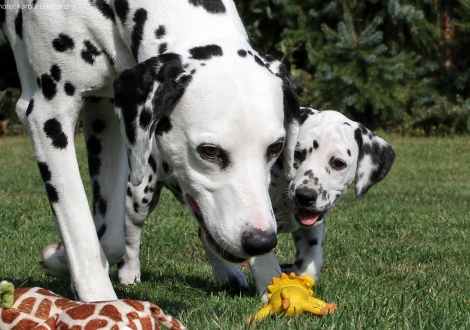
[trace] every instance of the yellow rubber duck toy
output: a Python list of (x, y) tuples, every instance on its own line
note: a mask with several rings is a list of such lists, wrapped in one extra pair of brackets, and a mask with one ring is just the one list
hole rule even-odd
[(313, 292), (312, 288), (314, 284), (313, 278), (308, 275), (302, 275), (298, 276), (293, 272), (288, 275), (286, 273), (282, 273), (279, 278), (273, 277), (271, 284), (268, 287), (268, 301), (254, 317), (248, 317), (249, 324), (253, 319), (258, 322), (270, 315), (276, 314), (292, 316), (307, 312), (316, 315), (324, 315), (334, 313), (337, 309), (336, 304), (330, 303), (326, 303), (319, 299), (313, 297)]

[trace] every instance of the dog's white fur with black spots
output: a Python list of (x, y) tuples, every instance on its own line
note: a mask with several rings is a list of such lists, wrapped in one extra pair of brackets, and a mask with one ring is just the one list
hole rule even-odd
[[(352, 121), (337, 111), (319, 111), (309, 108), (301, 108), (301, 123), (292, 170), (293, 175), (291, 180), (287, 182), (285, 166), (278, 160), (271, 169), (270, 195), (277, 222), (277, 233), (292, 233), (296, 249), (296, 261), (292, 264), (278, 265), (273, 250), (263, 257), (252, 257), (248, 262), (259, 294), (266, 299), (265, 291), (273, 276), (278, 276), (281, 270), (288, 273), (308, 274), (318, 281), (320, 276), (323, 260), (322, 243), (327, 212), (335, 205), (346, 192), (349, 186), (354, 183), (357, 198), (362, 197), (370, 187), (382, 180), (388, 173), (394, 161), (395, 153), (389, 144), (359, 123)], [(126, 225), (128, 234), (125, 257), (119, 265), (119, 275), (122, 282), (129, 283), (140, 280), (140, 249), (141, 229), (147, 217), (157, 204), (162, 187), (168, 188), (180, 202), (184, 202), (182, 191), (172, 169), (162, 156), (158, 149), (154, 148), (150, 157), (151, 166), (146, 169), (145, 177), (149, 180), (139, 186), (128, 184), (127, 211)], [(226, 270), (225, 262), (215, 256), (211, 247), (212, 243), (200, 228), (199, 233), (209, 261), (220, 284), (231, 290), (242, 290), (248, 288), (248, 283), (242, 272), (236, 267), (232, 267), (229, 272), (220, 271), (220, 267)]]
[[(182, 200), (186, 202), (200, 225), (202, 238), (220, 283), (231, 289), (244, 285), (246, 280), (234, 265), (224, 260), (241, 261), (267, 253), (277, 244), (276, 223), (269, 196), (270, 169), (284, 148), (283, 162), (287, 168), (291, 168), (299, 124), (299, 107), (284, 65), (255, 48), (250, 42), (232, 0), (0, 0), (0, 97), (9, 88), (22, 88), (16, 109), (21, 122), (27, 127), (63, 245), (52, 245), (44, 250), (42, 264), (50, 275), (64, 275), (70, 272), (78, 298), (84, 301), (117, 299), (108, 275), (108, 267), (121, 261), (125, 252), (124, 222), (126, 209), (126, 189), (128, 182), (145, 187), (157, 181), (146, 173), (153, 168), (154, 163), (148, 160), (154, 144), (171, 167), (181, 190)], [(93, 194), (93, 214), (89, 208), (76, 157), (73, 134), (81, 113), (83, 120)], [(137, 210), (147, 205), (142, 198)], [(132, 228), (126, 228), (128, 237), (132, 236)], [(122, 275), (123, 281), (129, 282), (129, 276)]]

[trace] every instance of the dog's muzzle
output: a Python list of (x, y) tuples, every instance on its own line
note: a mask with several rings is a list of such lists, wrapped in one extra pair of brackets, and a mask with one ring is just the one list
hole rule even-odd
[(255, 229), (245, 231), (242, 236), (242, 246), (247, 256), (242, 256), (236, 255), (228, 251), (219, 244), (216, 241), (211, 234), (206, 225), (202, 212), (194, 199), (190, 195), (186, 194), (185, 196), (189, 206), (196, 218), (200, 226), (199, 234), (201, 239), (205, 240), (207, 244), (214, 252), (227, 261), (234, 263), (242, 263), (254, 256), (262, 255), (271, 251), (277, 244), (277, 236), (275, 231), (269, 232), (265, 232)]

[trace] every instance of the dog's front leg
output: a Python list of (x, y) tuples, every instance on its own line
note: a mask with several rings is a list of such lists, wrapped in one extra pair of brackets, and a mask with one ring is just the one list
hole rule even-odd
[(249, 261), (250, 270), (256, 286), (257, 292), (263, 301), (267, 301), (267, 288), (271, 281), (273, 277), (279, 277), (281, 273), (281, 269), (273, 251), (268, 253), (268, 254), (251, 258)]
[(293, 272), (299, 275), (307, 274), (313, 277), (315, 281), (319, 280), (323, 264), (323, 240), (325, 223), (326, 219), (316, 224), (309, 228), (301, 228), (293, 232), (292, 235), (296, 248), (296, 261), (292, 264), (282, 264), (281, 268), (283, 272), (288, 273)]
[(126, 185), (129, 171), (124, 143), (114, 111), (114, 104), (111, 98), (86, 98), (83, 108), (83, 123), (85, 139), (88, 156), (89, 171), (93, 196), (92, 210), (97, 234), (110, 266), (116, 264), (121, 260), (125, 250), (124, 222), (125, 212)]
[(206, 254), (206, 256), (213, 269), (213, 272), (217, 280), (220, 287), (225, 290), (231, 293), (238, 293), (242, 291), (246, 291), (248, 288), (248, 283), (245, 274), (235, 265), (217, 257), (207, 245), (206, 241), (202, 235), (202, 230), (199, 229), (198, 234), (201, 241)]
[(76, 123), (82, 103), (81, 98), (72, 97), (63, 93), (56, 93), (54, 81), (50, 82), (44, 77), (43, 90), (35, 93), (26, 112), (27, 124), (39, 168), (48, 196), (53, 211), (55, 215), (61, 237), (66, 247), (69, 267), (76, 292), (80, 300), (85, 301), (113, 300), (117, 298), (108, 275), (108, 263), (104, 253), (99, 243), (86, 195), (80, 175), (74, 143), (74, 132)]

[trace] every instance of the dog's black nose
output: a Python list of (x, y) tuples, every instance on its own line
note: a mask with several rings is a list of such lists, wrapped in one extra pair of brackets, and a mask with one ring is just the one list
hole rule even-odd
[(304, 186), (295, 190), (295, 198), (296, 202), (300, 205), (307, 206), (315, 202), (318, 196), (318, 194), (316, 190)]
[(277, 244), (277, 236), (275, 231), (262, 231), (258, 229), (252, 229), (244, 232), (242, 236), (242, 246), (246, 253), (251, 256), (263, 255), (271, 251)]

